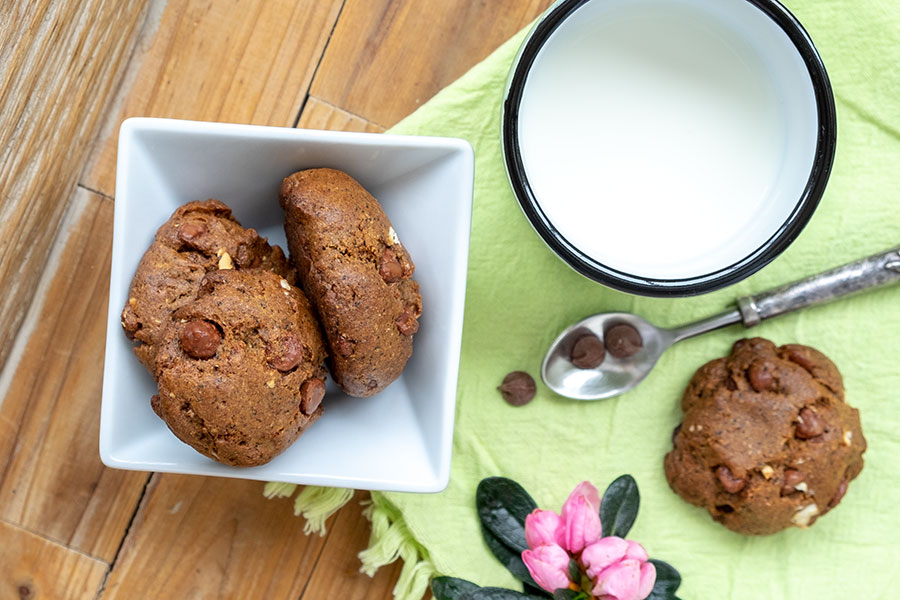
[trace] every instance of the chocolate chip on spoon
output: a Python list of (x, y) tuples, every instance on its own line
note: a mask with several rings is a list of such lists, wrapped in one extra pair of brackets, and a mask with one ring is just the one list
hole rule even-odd
[(643, 342), (640, 333), (632, 326), (625, 324), (620, 324), (612, 327), (605, 332), (604, 339), (606, 350), (613, 356), (617, 358), (627, 358), (632, 356), (638, 352), (643, 346)]
[(602, 364), (605, 358), (606, 350), (602, 341), (596, 336), (592, 334), (586, 334), (577, 339), (572, 348), (570, 355), (570, 359), (573, 365), (581, 369), (592, 369)]
[(522, 371), (513, 371), (506, 376), (498, 389), (507, 403), (513, 406), (522, 406), (529, 403), (534, 397), (536, 393), (536, 385), (534, 380), (529, 374)]

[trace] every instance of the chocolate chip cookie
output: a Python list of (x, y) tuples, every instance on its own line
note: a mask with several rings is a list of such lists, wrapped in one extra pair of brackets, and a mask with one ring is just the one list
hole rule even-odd
[(122, 326), (127, 336), (136, 343), (133, 351), (151, 372), (160, 337), (170, 321), (173, 312), (195, 299), (202, 279), (206, 273), (219, 269), (261, 269), (273, 271), (291, 283), (295, 282), (296, 277), (281, 248), (270, 245), (252, 229), (246, 229), (232, 216), (229, 208), (221, 202), (211, 199), (204, 201), (190, 202), (178, 208), (167, 222), (160, 227), (153, 242), (143, 256), (131, 284), (127, 302), (122, 313)]
[(399, 377), (412, 352), (412, 336), (417, 332), (422, 305), (417, 283), (412, 278), (414, 264), (376, 199), (346, 173), (331, 169), (313, 169), (295, 173), (284, 179), (278, 197), (286, 216), (285, 229), (291, 258), (297, 268), (304, 288), (320, 317), (330, 349), (329, 365), (334, 379), (345, 392), (353, 396), (368, 397), (380, 391)]
[(321, 402), (325, 393), (325, 349), (318, 324), (303, 293), (282, 277), (270, 271), (257, 269), (248, 271), (222, 270), (210, 272), (201, 278), (195, 299), (179, 307), (163, 329), (154, 363), (160, 393), (151, 400), (152, 407), (178, 438), (212, 459), (234, 466), (252, 466), (266, 463), (287, 448), (322, 412)]
[(791, 526), (806, 527), (839, 503), (851, 482), (862, 470), (866, 441), (862, 433), (858, 411), (845, 402), (843, 381), (836, 367), (825, 355), (810, 347), (793, 344), (777, 347), (768, 340), (756, 338), (736, 341), (729, 356), (709, 362), (697, 371), (682, 396), (683, 422), (673, 433), (673, 449), (665, 457), (665, 472), (671, 488), (686, 501), (706, 509), (714, 519), (734, 531), (746, 534), (771, 534)]

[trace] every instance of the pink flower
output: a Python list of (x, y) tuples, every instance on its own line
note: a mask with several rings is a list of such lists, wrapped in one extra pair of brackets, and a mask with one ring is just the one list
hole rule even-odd
[(560, 588), (568, 588), (571, 582), (569, 575), (569, 554), (562, 548), (555, 544), (550, 544), (523, 551), (522, 559), (535, 582), (546, 591), (552, 592)]
[(561, 517), (563, 525), (563, 545), (566, 549), (575, 554), (580, 553), (584, 548), (600, 539), (602, 529), (599, 515), (600, 497), (596, 488), (586, 481), (578, 485), (573, 491), (563, 506)]
[(525, 518), (525, 535), (528, 546), (533, 549), (539, 546), (551, 544), (562, 545), (563, 541), (563, 525), (559, 515), (552, 511), (546, 510), (536, 509)]
[(594, 584), (592, 594), (602, 600), (644, 600), (652, 591), (656, 577), (656, 571), (652, 563), (647, 562), (649, 556), (639, 543), (612, 536), (603, 538), (584, 549), (581, 558), (587, 574)]

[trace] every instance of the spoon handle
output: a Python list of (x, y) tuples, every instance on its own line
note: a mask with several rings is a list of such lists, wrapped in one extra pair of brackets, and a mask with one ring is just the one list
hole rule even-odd
[(738, 299), (737, 304), (745, 327), (751, 327), (764, 320), (802, 308), (828, 302), (847, 295), (900, 281), (900, 247), (898, 247), (768, 291)]

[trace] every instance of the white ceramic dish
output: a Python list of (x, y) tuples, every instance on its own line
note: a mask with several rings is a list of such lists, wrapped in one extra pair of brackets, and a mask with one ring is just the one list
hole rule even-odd
[[(438, 492), (448, 484), (465, 289), (473, 181), (473, 151), (465, 140), (306, 130), (144, 118), (135, 118), (121, 124), (118, 153), (114, 232), (100, 433), (100, 454), (105, 465), (124, 469), (209, 475), (364, 489), (424, 492)], [(324, 401), (325, 414), (286, 451), (264, 466), (237, 469), (216, 463), (179, 441), (152, 411), (149, 401), (157, 386), (135, 357), (119, 323), (133, 272), (159, 226), (184, 202), (214, 197), (227, 203), (244, 226), (253, 227), (286, 250), (282, 214), (276, 197), (282, 178), (297, 170), (316, 167), (340, 168), (356, 178), (381, 202), (399, 236), (414, 258), (424, 309), (411, 358), (401, 378), (372, 399), (348, 398), (331, 385)]]
[(508, 174), (521, 206), (541, 237), (577, 271), (611, 287), (646, 295), (684, 295), (709, 291), (735, 282), (767, 264), (801, 232), (821, 197), (833, 161), (836, 133), (834, 103), (827, 74), (811, 40), (796, 19), (776, 0), (562, 0), (546, 11), (526, 40), (511, 73), (504, 110), (504, 146)]

